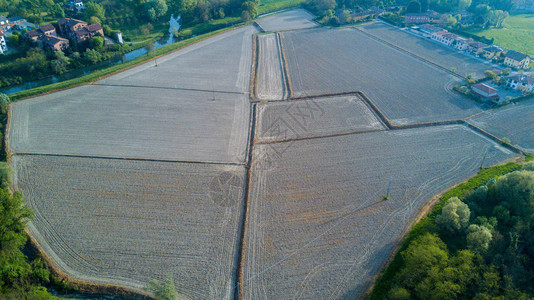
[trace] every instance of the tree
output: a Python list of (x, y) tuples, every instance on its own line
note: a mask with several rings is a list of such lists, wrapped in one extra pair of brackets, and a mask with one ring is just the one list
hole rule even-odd
[(90, 2), (86, 4), (85, 15), (85, 19), (90, 21), (91, 17), (95, 17), (102, 21), (105, 21), (105, 9), (100, 5), (94, 2)]
[(466, 228), (469, 224), (470, 211), (469, 207), (458, 198), (454, 197), (449, 199), (442, 209), (442, 214), (436, 217), (436, 224), (444, 231), (448, 233), (454, 233)]
[(244, 22), (246, 22), (250, 20), (250, 18), (251, 20), (250, 15), (248, 11), (242, 11), (241, 16), (241, 20)]
[(7, 112), (9, 103), (10, 103), (10, 99), (9, 96), (3, 93), (0, 93), (0, 111), (4, 116)]
[(492, 233), (488, 228), (474, 224), (469, 226), (467, 233), (467, 244), (468, 248), (477, 253), (482, 253), (487, 250), (492, 239)]
[(88, 48), (84, 54), (84, 56), (87, 60), (93, 64), (94, 64), (98, 63), (101, 59), (101, 55), (100, 52), (94, 49), (90, 49)]
[(420, 1), (421, 7), (421, 12), (427, 12), (429, 5), (429, 0), (422, 0)]
[(147, 17), (149, 21), (155, 21), (163, 16), (167, 13), (168, 9), (167, 3), (163, 0), (151, 0), (145, 3), (146, 18)]
[(153, 293), (156, 299), (157, 300), (174, 300), (178, 299), (178, 293), (177, 293), (174, 285), (172, 276), (167, 275), (164, 282), (159, 282), (155, 280), (151, 280), (144, 289)]
[(406, 9), (406, 12), (409, 13), (420, 13), (422, 9), (421, 6), (420, 2), (419, 2), (415, 0), (411, 0)]
[(534, 172), (522, 170), (520, 171), (513, 172), (498, 178), (495, 184), (495, 190), (497, 201), (507, 201), (510, 205), (510, 213), (513, 215), (523, 217), (527, 223), (533, 222), (534, 216)]
[(21, 251), (26, 242), (26, 236), (24, 229), (28, 218), (32, 216), (31, 212), (27, 207), (23, 205), (24, 201), (20, 193), (15, 193), (12, 197), (7, 189), (1, 189), (0, 193), (0, 281), (3, 286), (13, 286), (22, 281), (30, 275), (31, 269), (30, 265), (27, 263), (25, 255)]
[(89, 46), (93, 49), (100, 51), (104, 46), (104, 38), (99, 36), (95, 36), (89, 40)]
[(403, 287), (413, 288), (425, 278), (427, 277), (429, 272), (435, 268), (441, 268), (447, 265), (449, 257), (449, 254), (446, 246), (440, 238), (433, 234), (427, 233), (413, 240), (405, 250), (400, 253), (405, 267), (401, 271), (398, 276), (399, 282), (403, 282)]
[(472, 2), (471, 0), (458, 0), (458, 6), (457, 10), (459, 11), (463, 11), (470, 7)]
[(252, 1), (247, 1), (243, 3), (241, 9), (243, 10), (241, 11), (246, 11), (248, 12), (251, 19), (254, 19), (257, 15), (258, 13), (256, 3)]
[(51, 66), (55, 74), (61, 74), (67, 71), (68, 66), (70, 63), (70, 59), (64, 55), (65, 54), (61, 51), (56, 51), (55, 54), (56, 59), (52, 60), (51, 62)]

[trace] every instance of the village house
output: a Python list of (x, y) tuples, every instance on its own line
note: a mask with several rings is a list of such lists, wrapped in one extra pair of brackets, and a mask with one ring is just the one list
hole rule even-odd
[(74, 1), (70, 1), (67, 5), (67, 9), (74, 12), (79, 12), (85, 9), (86, 8), (82, 0), (72, 0)]
[(503, 52), (502, 48), (498, 47), (498, 46), (493, 45), (482, 49), (481, 55), (486, 59), (489, 60), (496, 59), (500, 58), (500, 57)]
[(12, 27), (15, 30), (21, 31), (26, 30), (32, 30), (37, 27), (36, 26), (35, 24), (25, 21), (21, 22)]
[(530, 72), (528, 73), (517, 73), (510, 75), (506, 78), (506, 85), (507, 87), (515, 89), (524, 91), (529, 93), (534, 92), (534, 73)]
[(440, 31), (432, 33), (431, 38), (433, 40), (442, 43), (443, 37), (443, 35), (448, 34), (448, 32), (447, 30), (443, 30), (441, 31)]
[(505, 58), (504, 63), (507, 66), (518, 69), (527, 69), (530, 63), (531, 59), (528, 55), (518, 52), (511, 50), (505, 54)]
[(1, 31), (0, 33), (0, 54), (5, 54), (7, 51), (8, 50), (5, 38), (5, 36)]
[(455, 34), (447, 32), (439, 32), (434, 35), (433, 34), (433, 39), (445, 45), (450, 46), (456, 41), (464, 38), (462, 38)]
[(34, 41), (37, 41), (40, 37), (45, 36), (57, 36), (56, 30), (54, 26), (50, 24), (46, 24), (34, 30), (29, 31), (25, 34)]
[(79, 43), (91, 38), (95, 36), (104, 36), (103, 29), (99, 24), (91, 24), (93, 25), (88, 25), (88, 26), (76, 31), (75, 34), (76, 41)]
[(435, 33), (438, 32), (447, 31), (439, 27), (429, 24), (423, 24), (421, 25), (412, 27), (412, 29), (416, 31), (421, 35), (424, 37), (429, 38)]
[(474, 94), (484, 100), (498, 101), (500, 97), (499, 96), (496, 89), (489, 86), (483, 83), (477, 83), (479, 84), (474, 84), (471, 89)]
[(1, 15), (0, 16), (0, 32), (6, 31), (5, 30), (10, 28), (9, 21), (5, 16)]
[(417, 24), (428, 23), (430, 19), (429, 20), (429, 16), (425, 14), (409, 13), (410, 14), (406, 14), (405, 17), (404, 22), (408, 24)]
[(429, 22), (431, 23), (435, 23), (439, 22), (439, 21), (441, 17), (443, 15), (435, 11), (429, 10), (426, 13), (426, 14), (429, 18)]
[(69, 18), (61, 18), (58, 22), (59, 31), (62, 36), (67, 36), (74, 37), (76, 31), (88, 26), (88, 23), (80, 20)]
[(104, 36), (103, 28), (98, 24), (87, 25), (88, 23), (80, 20), (68, 18), (63, 18), (58, 21), (58, 26), (62, 35), (74, 38), (78, 44), (79, 43), (84, 41), (95, 36)]
[(27, 22), (26, 21), (25, 19), (21, 17), (15, 16), (16, 17), (12, 17), (8, 19), (9, 25), (12, 27), (23, 22)]
[(480, 55), (483, 50), (484, 49), (490, 46), (486, 44), (481, 42), (475, 41), (468, 41), (468, 50), (469, 52), (474, 54), (475, 55)]
[(469, 47), (469, 40), (462, 37), (456, 35), (456, 37), (453, 43), (454, 48), (458, 50), (463, 51), (467, 50)]
[(55, 51), (62, 51), (66, 50), (69, 46), (69, 41), (66, 39), (61, 37), (55, 36), (48, 36), (44, 35), (39, 38), (39, 42), (42, 43), (42, 47), (45, 49)]

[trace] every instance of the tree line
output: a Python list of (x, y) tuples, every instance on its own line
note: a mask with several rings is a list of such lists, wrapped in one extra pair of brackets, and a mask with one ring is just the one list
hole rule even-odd
[(448, 199), (436, 216), (427, 219), (426, 232), (420, 234), (410, 242), (400, 253), (400, 261), (396, 261), (399, 269), (391, 279), (391, 285), (386, 297), (390, 299), (531, 299), (534, 295), (534, 161), (524, 165), (522, 169), (494, 179), (468, 193), (463, 198), (453, 197)]

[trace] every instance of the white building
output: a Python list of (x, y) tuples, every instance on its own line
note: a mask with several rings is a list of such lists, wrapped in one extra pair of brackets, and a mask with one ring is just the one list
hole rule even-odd
[(506, 86), (515, 89), (530, 93), (530, 92), (534, 92), (534, 74), (533, 72), (529, 72), (527, 73), (516, 73), (511, 75), (507, 77)]
[(0, 32), (0, 54), (2, 54), (6, 53), (8, 49), (7, 46), (4, 34)]

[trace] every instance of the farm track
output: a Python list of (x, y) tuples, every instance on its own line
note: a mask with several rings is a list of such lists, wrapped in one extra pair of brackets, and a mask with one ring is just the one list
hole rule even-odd
[(362, 30), (357, 27), (350, 27), (353, 28), (353, 29), (365, 34), (370, 37), (378, 41), (391, 47), (401, 51), (409, 55), (418, 59), (435, 67), (437, 67), (453, 75), (460, 77), (464, 79), (468, 78), (440, 65), (434, 62), (420, 56), (414, 53), (396, 45), (385, 40), (381, 38), (366, 31)]

